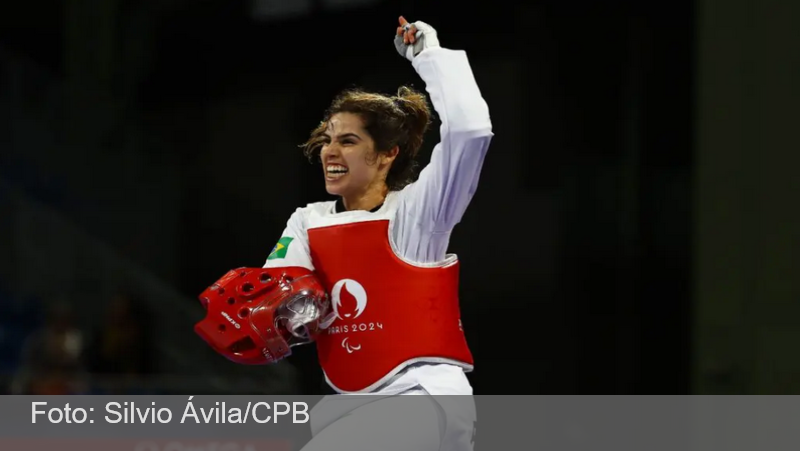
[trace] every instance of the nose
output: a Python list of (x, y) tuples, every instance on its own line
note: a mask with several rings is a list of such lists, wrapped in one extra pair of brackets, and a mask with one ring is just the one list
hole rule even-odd
[(323, 161), (328, 157), (336, 157), (340, 155), (340, 150), (339, 146), (334, 143), (328, 143), (323, 146), (321, 150), (321, 156)]

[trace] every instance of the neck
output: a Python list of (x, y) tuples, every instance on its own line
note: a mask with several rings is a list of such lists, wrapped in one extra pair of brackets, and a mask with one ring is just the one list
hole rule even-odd
[(388, 187), (384, 184), (372, 186), (362, 193), (352, 196), (342, 197), (345, 208), (349, 211), (358, 210), (371, 210), (383, 203), (388, 193)]

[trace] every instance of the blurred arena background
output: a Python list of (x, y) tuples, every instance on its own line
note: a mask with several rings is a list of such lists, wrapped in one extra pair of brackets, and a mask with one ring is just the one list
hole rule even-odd
[[(470, 377), (477, 394), (800, 393), (800, 265), (799, 146), (800, 56), (797, 22), (800, 3), (780, 0), (616, 1), (495, 1), (491, 2), (344, 0), (111, 0), (93, 1), (5, 2), (0, 15), (0, 384), (5, 393), (316, 393), (323, 389), (313, 347), (296, 348), (293, 358), (271, 367), (239, 367), (211, 352), (190, 329), (204, 315), (196, 296), (231, 267), (262, 265), (294, 208), (326, 198), (319, 167), (307, 163), (298, 148), (336, 92), (353, 85), (390, 92), (406, 82), (422, 87), (411, 65), (396, 54), (391, 41), (399, 14), (437, 27), (442, 46), (466, 50), (492, 114), (496, 134), (474, 202), (452, 237), (451, 250), (462, 257), (462, 319), (478, 365)], [(424, 163), (439, 135), (434, 126), (425, 145)]]

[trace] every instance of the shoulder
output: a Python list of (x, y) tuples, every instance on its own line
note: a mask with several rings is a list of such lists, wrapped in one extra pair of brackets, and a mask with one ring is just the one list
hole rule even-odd
[(389, 206), (389, 208), (396, 208), (403, 204), (413, 200), (414, 197), (419, 190), (419, 184), (418, 180), (414, 180), (396, 191), (392, 191), (387, 197), (386, 202)]
[(336, 200), (331, 200), (329, 201), (320, 201), (307, 204), (305, 207), (298, 208), (297, 211), (301, 211), (305, 214), (321, 214), (325, 215), (328, 214), (335, 213), (335, 208)]
[(387, 195), (387, 200), (391, 199), (396, 202), (398, 200), (402, 199), (410, 193), (414, 191), (419, 184), (419, 180), (414, 180), (396, 191), (392, 191), (388, 197)]
[(290, 217), (290, 221), (299, 222), (306, 222), (307, 218), (313, 215), (327, 215), (335, 212), (335, 201), (320, 201), (318, 202), (309, 203), (304, 206), (296, 208)]

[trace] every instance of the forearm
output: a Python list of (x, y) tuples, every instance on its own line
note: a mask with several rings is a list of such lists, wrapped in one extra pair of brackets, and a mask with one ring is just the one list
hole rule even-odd
[(457, 134), (465, 137), (472, 136), (479, 137), (492, 135), (492, 126), (488, 106), (481, 93), (474, 76), (465, 51), (434, 47), (425, 50), (414, 58), (412, 65), (425, 83), (434, 108), (438, 114), (442, 123), (442, 134)]

